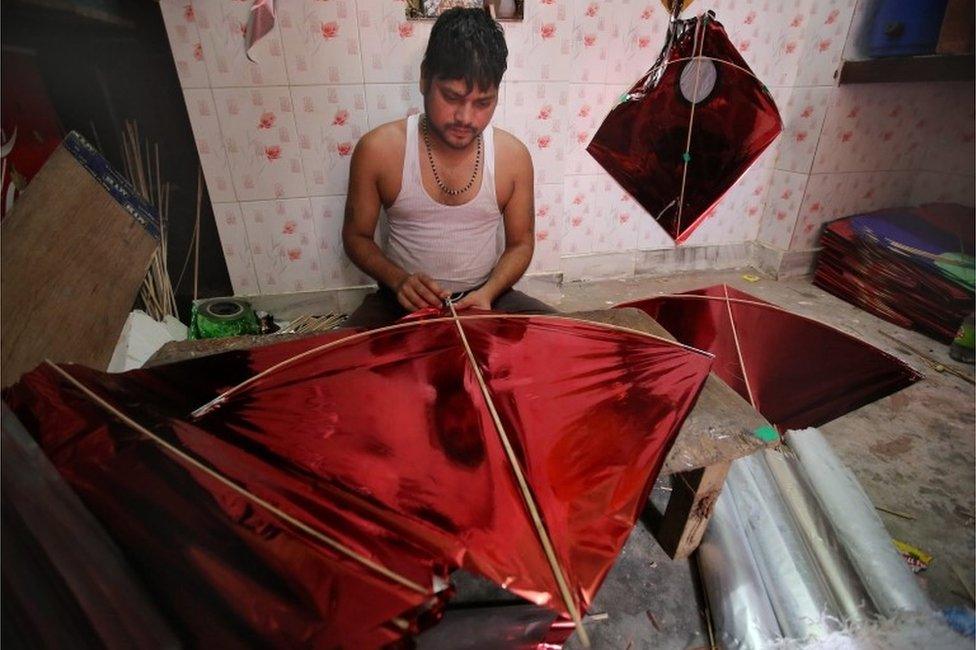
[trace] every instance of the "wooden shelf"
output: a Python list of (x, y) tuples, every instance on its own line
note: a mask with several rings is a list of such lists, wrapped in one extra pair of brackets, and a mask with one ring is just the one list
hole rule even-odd
[(844, 61), (838, 73), (840, 84), (891, 83), (901, 83), (935, 81), (958, 81), (973, 80), (976, 61), (973, 54), (963, 55), (934, 55), (882, 58), (853, 61)]

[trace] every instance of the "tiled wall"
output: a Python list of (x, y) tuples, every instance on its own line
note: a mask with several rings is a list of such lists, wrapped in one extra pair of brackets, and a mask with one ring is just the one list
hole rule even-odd
[(879, 84), (840, 87), (834, 91), (789, 248), (793, 250), (806, 250), (815, 247), (821, 224), (848, 214), (886, 207), (909, 205), (935, 200), (946, 200), (972, 205), (976, 175), (974, 139), (973, 83)]
[[(405, 21), (403, 0), (279, 0), (276, 28), (254, 48), (254, 63), (244, 56), (242, 34), (250, 2), (239, 0), (162, 0), (161, 6), (215, 212), (235, 293), (250, 294), (356, 286), (367, 281), (342, 254), (339, 234), (351, 149), (366, 130), (420, 109), (419, 65), (431, 23)], [(648, 215), (585, 153), (585, 146), (613, 103), (655, 61), (668, 23), (660, 0), (525, 0), (525, 22), (504, 24), (511, 57), (494, 123), (521, 138), (532, 152), (536, 170), (537, 247), (530, 272), (558, 272), (565, 256), (669, 248), (674, 245)], [(797, 234), (813, 221), (800, 220), (816, 176), (853, 172), (819, 171), (821, 132), (847, 93), (832, 86), (851, 20), (855, 0), (697, 0), (694, 11), (713, 9), (746, 59), (775, 95), (787, 126), (784, 135), (733, 188), (686, 245), (718, 245), (759, 239), (781, 248), (803, 245)], [(930, 182), (918, 195), (941, 192)], [(891, 183), (899, 193), (905, 184)]]
[[(901, 83), (836, 86), (832, 69), (823, 67), (810, 74), (803, 62), (789, 97), (778, 101), (786, 127), (780, 141), (758, 241), (779, 250), (805, 251), (815, 248), (822, 223), (857, 212), (938, 200), (949, 200), (973, 206), (976, 189), (976, 152), (973, 141), (973, 83)], [(844, 42), (847, 58), (865, 58), (859, 35), (872, 13), (874, 0), (807, 4), (808, 23), (819, 26), (805, 40), (808, 51), (816, 53), (825, 46), (831, 49)]]

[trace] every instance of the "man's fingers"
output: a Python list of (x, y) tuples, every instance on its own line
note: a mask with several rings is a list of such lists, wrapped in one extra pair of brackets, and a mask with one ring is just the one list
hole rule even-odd
[(399, 296), (401, 303), (406, 308), (414, 311), (426, 306), (423, 300), (421, 300), (414, 289), (408, 285), (402, 287)]
[(430, 306), (437, 307), (441, 306), (441, 301), (425, 284), (421, 282), (410, 288), (415, 290), (419, 297)]
[(449, 293), (444, 290), (433, 278), (425, 274), (418, 274), (418, 277), (425, 286), (429, 290), (436, 295), (439, 300), (448, 297)]

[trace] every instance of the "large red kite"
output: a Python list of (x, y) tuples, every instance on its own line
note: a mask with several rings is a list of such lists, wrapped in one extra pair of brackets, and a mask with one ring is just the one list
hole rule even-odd
[(625, 303), (617, 306), (638, 308), (646, 312), (681, 342), (713, 353), (715, 357), (713, 371), (772, 423), (783, 431), (819, 426), (844, 414), (914, 383), (922, 376), (898, 359), (838, 329), (793, 313), (726, 285), (717, 285), (702, 289)]
[(638, 81), (606, 117), (587, 150), (625, 190), (638, 201), (678, 244), (686, 240), (719, 200), (782, 131), (782, 121), (770, 93), (740, 55), (711, 11), (691, 19), (681, 20), (672, 15), (667, 40), (656, 64)]
[(58, 469), (129, 555), (176, 629), (194, 645), (228, 646), (243, 641), (289, 646), (372, 648), (414, 632), (439, 613), (448, 573), (461, 566), (578, 623), (629, 534), (682, 421), (695, 400), (712, 362), (708, 354), (640, 332), (560, 317), (476, 314), (408, 321), (370, 332), (345, 332), (111, 376), (76, 366), (43, 366), (25, 376), (6, 397)]

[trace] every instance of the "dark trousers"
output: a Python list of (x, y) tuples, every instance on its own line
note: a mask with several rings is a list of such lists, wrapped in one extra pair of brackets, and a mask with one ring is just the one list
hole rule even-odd
[[(342, 327), (373, 329), (391, 324), (409, 313), (399, 304), (394, 293), (386, 287), (381, 287), (378, 291), (366, 296), (361, 305), (342, 323)], [(509, 289), (497, 298), (492, 305), (492, 311), (520, 314), (545, 314), (558, 313), (554, 308), (517, 290)]]

